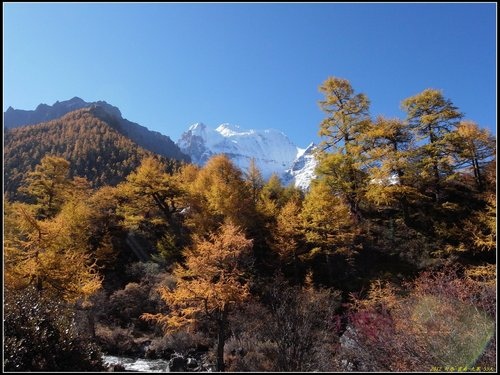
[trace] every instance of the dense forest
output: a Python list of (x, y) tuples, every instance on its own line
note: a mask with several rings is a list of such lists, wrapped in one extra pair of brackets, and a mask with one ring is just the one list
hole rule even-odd
[[(86, 178), (95, 189), (105, 185), (115, 185), (122, 180), (138, 166), (143, 157), (157, 155), (152, 152), (139, 146), (128, 137), (123, 135), (124, 131), (118, 119), (99, 107), (92, 107), (78, 110), (69, 113), (60, 118), (45, 123), (10, 129), (5, 133), (4, 148), (4, 176), (6, 183), (3, 190), (15, 199), (21, 199), (22, 189), (20, 189), (22, 183), (41, 161), (45, 155), (61, 156), (70, 162), (69, 177), (77, 176)], [(165, 163), (171, 164), (173, 169), (176, 161), (163, 158)]]
[[(42, 136), (23, 137), (23, 128), (16, 129), (15, 149), (27, 150), (16, 163), (38, 163), (15, 181), (20, 193), (4, 197), (4, 369), (10, 371), (103, 371), (102, 353), (153, 358), (196, 360), (176, 362), (177, 370), (205, 371), (496, 371), (496, 139), (460, 112), (439, 90), (429, 89), (401, 101), (407, 117), (403, 119), (371, 116), (368, 96), (355, 92), (348, 80), (330, 77), (319, 87), (325, 98), (319, 103), (326, 116), (318, 128), (323, 141), (317, 152), (317, 177), (306, 192), (290, 186), (283, 186), (276, 175), (265, 181), (254, 165), (242, 172), (224, 155), (213, 156), (204, 167), (170, 162), (146, 152), (136, 152), (133, 160), (119, 159), (123, 149), (133, 147), (104, 127), (85, 110), (70, 114), (72, 126), (64, 127), (55, 119), (51, 130), (43, 131), (43, 138), (65, 130), (77, 146), (70, 153), (65, 149), (43, 147)], [(102, 147), (104, 161), (92, 176), (85, 171), (93, 152), (83, 151), (90, 147)], [(89, 125), (102, 141), (86, 138), (78, 131)], [(126, 171), (121, 182), (113, 184), (117, 170)]]

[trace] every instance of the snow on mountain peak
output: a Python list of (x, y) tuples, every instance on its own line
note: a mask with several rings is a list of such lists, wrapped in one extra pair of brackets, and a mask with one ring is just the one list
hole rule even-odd
[(202, 130), (206, 128), (206, 125), (204, 123), (200, 122), (196, 123), (195, 123), (188, 128), (188, 131), (190, 131), (194, 132)]
[(312, 142), (304, 149), (300, 148), (298, 148), (297, 159), (303, 156), (304, 154), (309, 153), (314, 149), (316, 143)]
[(310, 147), (302, 149), (293, 144), (283, 132), (273, 129), (260, 130), (244, 129), (237, 125), (224, 123), (213, 129), (202, 123), (196, 123), (183, 133), (177, 144), (183, 152), (191, 156), (192, 161), (197, 164), (202, 165), (212, 156), (216, 154), (225, 154), (243, 171), (247, 171), (250, 165), (251, 160), (254, 159), (257, 166), (266, 180), (274, 173), (282, 177), (287, 170), (291, 170), (297, 158), (303, 155)]
[(227, 123), (224, 123), (217, 127), (215, 130), (221, 134), (222, 136), (227, 137), (242, 136), (247, 135), (254, 134), (255, 130), (245, 130), (240, 127), (240, 126)]
[(297, 156), (290, 168), (286, 170), (283, 176), (283, 182), (288, 183), (293, 182), (295, 186), (303, 190), (308, 190), (311, 180), (316, 178), (315, 170), (317, 165), (317, 160), (315, 156), (316, 146), (313, 141), (306, 149), (299, 149)]

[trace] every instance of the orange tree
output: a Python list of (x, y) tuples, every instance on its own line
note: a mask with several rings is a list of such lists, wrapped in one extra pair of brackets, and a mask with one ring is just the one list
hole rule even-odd
[(211, 234), (207, 240), (198, 239), (193, 248), (186, 252), (186, 260), (183, 266), (179, 265), (175, 268), (173, 273), (177, 280), (175, 288), (171, 289), (164, 287), (160, 288), (160, 295), (170, 308), (170, 312), (166, 314), (142, 314), (143, 319), (157, 322), (163, 326), (167, 332), (175, 331), (195, 323), (203, 319), (207, 319), (217, 325), (217, 371), (224, 371), (224, 348), (228, 323), (228, 316), (232, 308), (245, 302), (250, 297), (247, 276), (245, 271), (251, 263), (252, 240), (247, 239), (239, 228), (232, 223), (222, 224), (218, 232)]

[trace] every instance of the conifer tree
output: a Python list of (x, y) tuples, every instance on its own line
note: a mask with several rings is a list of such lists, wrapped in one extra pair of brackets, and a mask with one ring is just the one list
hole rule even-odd
[(119, 210), (124, 217), (124, 225), (135, 234), (148, 241), (151, 247), (156, 249), (155, 257), (161, 262), (177, 260), (181, 255), (181, 249), (185, 240), (182, 229), (182, 217), (179, 212), (184, 208), (185, 193), (177, 179), (177, 174), (167, 174), (168, 165), (153, 157), (148, 157), (143, 159), (140, 166), (126, 177), (126, 181), (118, 186), (118, 193), (124, 201)]
[(441, 91), (433, 89), (427, 89), (422, 92), (406, 99), (402, 103), (402, 108), (406, 111), (408, 123), (414, 134), (417, 141), (421, 141), (426, 142), (415, 150), (415, 156), (414, 160), (418, 162), (419, 175), (423, 190), (429, 189), (437, 203), (441, 200), (441, 194), (443, 187), (443, 180), (454, 172), (451, 160), (450, 150), (446, 135), (448, 134), (457, 126), (462, 115), (449, 99), (445, 99)]
[(189, 205), (191, 209), (191, 213), (190, 217), (192, 230), (198, 233), (205, 233), (215, 230), (218, 226), (224, 222), (231, 222), (245, 229), (251, 227), (254, 216), (255, 206), (252, 202), (251, 194), (243, 178), (242, 172), (235, 166), (227, 156), (223, 155), (216, 155), (210, 159), (197, 175), (196, 179), (192, 185)]
[(211, 234), (207, 240), (199, 239), (191, 250), (186, 253), (185, 265), (175, 267), (174, 274), (178, 282), (173, 290), (163, 286), (160, 290), (161, 296), (170, 308), (170, 314), (143, 314), (144, 319), (159, 322), (167, 331), (175, 331), (202, 319), (207, 319), (216, 325), (217, 333), (217, 371), (224, 371), (224, 348), (227, 332), (228, 316), (232, 309), (246, 301), (249, 297), (249, 287), (246, 273), (251, 263), (251, 255), (252, 241), (246, 238), (241, 230), (233, 224), (223, 224), (218, 232)]
[(89, 253), (89, 225), (90, 209), (82, 202), (71, 202), (64, 205), (60, 213), (55, 217), (51, 219), (40, 220), (35, 217), (29, 208), (22, 204), (14, 204), (9, 213), (8, 223), (17, 227), (16, 231), (9, 231), (5, 239), (5, 265), (6, 279), (11, 287), (22, 289), (32, 285), (41, 293), (48, 296), (73, 302), (81, 298), (86, 299), (101, 287), (101, 279), (94, 261)]
[(365, 198), (376, 205), (378, 209), (385, 208), (392, 210), (402, 209), (407, 220), (409, 219), (408, 204), (421, 198), (414, 187), (416, 183), (417, 173), (412, 164), (411, 154), (414, 148), (413, 136), (408, 125), (398, 118), (389, 119), (379, 115), (376, 120), (370, 125), (363, 138), (366, 145), (369, 164), (369, 182), (366, 188)]
[(291, 199), (281, 209), (276, 219), (276, 226), (273, 232), (273, 240), (275, 249), (284, 263), (292, 265), (296, 283), (300, 281), (299, 268), (299, 256), (307, 251), (305, 244), (303, 225), (301, 217), (302, 202), (296, 199)]
[(485, 191), (485, 184), (484, 169), (488, 162), (490, 162), (495, 155), (496, 149), (496, 139), (489, 133), (487, 129), (480, 129), (478, 125), (472, 121), (461, 121), (458, 125), (457, 129), (448, 136), (452, 145), (455, 157), (455, 168), (462, 170), (467, 169), (472, 170), (476, 187), (479, 192)]
[(334, 191), (342, 196), (348, 206), (350, 211), (358, 221), (361, 217), (359, 204), (366, 181), (366, 158), (361, 137), (370, 123), (369, 112), (369, 101), (365, 94), (356, 94), (348, 80), (330, 76), (318, 89), (325, 95), (325, 99), (319, 102), (321, 109), (327, 113), (327, 118), (322, 121), (319, 133), (324, 139), (320, 145), (318, 172), (320, 177), (327, 180)]
[(278, 215), (280, 208), (284, 205), (285, 201), (285, 188), (283, 187), (279, 178), (274, 172), (269, 179), (264, 184), (260, 194), (259, 199), (257, 203), (257, 208), (260, 213), (271, 221)]
[(166, 172), (167, 166), (157, 159), (153, 157), (148, 157), (143, 159), (140, 166), (126, 178), (126, 182), (122, 186), (123, 191), (130, 197), (130, 212), (132, 216), (143, 215), (146, 209), (156, 209), (159, 213), (170, 226), (175, 227), (174, 215), (179, 209), (177, 205), (182, 193), (174, 178)]
[(354, 224), (354, 220), (348, 206), (332, 192), (331, 188), (323, 182), (318, 182), (312, 186), (311, 190), (304, 200), (301, 216), (302, 217), (306, 240), (315, 247), (320, 248), (324, 251), (333, 253), (336, 252), (350, 254), (354, 249), (355, 239), (357, 230)]
[(69, 186), (69, 162), (62, 157), (46, 155), (36, 167), (34, 171), (30, 173), (27, 179), (27, 184), (23, 190), (36, 199), (36, 203), (38, 207), (38, 214), (40, 218), (49, 218), (54, 216), (60, 208), (64, 200), (64, 195)]
[(254, 158), (252, 158), (247, 172), (246, 171), (245, 178), (246, 182), (250, 190), (252, 200), (255, 205), (258, 201), (258, 199), (264, 185), (264, 180), (261, 173), (256, 164)]
[(330, 283), (332, 282), (334, 277), (332, 273), (333, 265), (331, 261), (334, 255), (339, 255), (345, 261), (349, 261), (355, 254), (358, 250), (358, 238), (360, 229), (347, 204), (332, 191), (331, 187), (323, 181), (317, 181), (312, 186), (304, 201), (301, 214), (302, 223), (309, 259), (319, 255), (325, 261), (325, 265)]

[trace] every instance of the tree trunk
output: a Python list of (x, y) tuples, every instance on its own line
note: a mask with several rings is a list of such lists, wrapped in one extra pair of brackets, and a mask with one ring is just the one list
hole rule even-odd
[(409, 208), (409, 204), (407, 199), (406, 196), (402, 196), (400, 200), (400, 204), (403, 214), (404, 223), (408, 226), (411, 226), (410, 213)]
[(359, 224), (361, 222), (362, 218), (361, 214), (355, 194), (349, 194), (347, 198), (347, 201), (350, 212), (352, 216), (351, 216), (353, 220), (355, 225)]
[(325, 255), (326, 261), (327, 271), (329, 284), (332, 285), (333, 285), (333, 277), (331, 265), (330, 258), (330, 254), (328, 251)]
[(438, 203), (440, 202), (441, 196), (441, 185), (439, 173), (438, 162), (436, 161), (434, 161), (433, 170), (434, 170), (434, 174), (435, 194), (435, 202)]
[(41, 293), (43, 289), (43, 281), (41, 276), (37, 276), (36, 279), (36, 289), (41, 295)]
[(94, 312), (92, 308), (89, 308), (87, 311), (87, 315), (89, 328), (92, 339), (96, 339), (95, 323)]
[(479, 192), (483, 192), (484, 190), (484, 186), (483, 179), (481, 175), (478, 159), (475, 156), (472, 161), (474, 173), (476, 181), (476, 182)]
[(217, 358), (216, 371), (221, 372), (225, 372), (224, 356), (225, 334), (225, 327), (227, 319), (227, 308), (224, 306), (221, 312), (221, 315), (217, 322), (218, 324), (218, 331), (217, 354)]
[(293, 254), (293, 262), (294, 274), (295, 282), (299, 283), (300, 281), (299, 271), (298, 266), (298, 259), (296, 251), (294, 249)]
[[(439, 203), (441, 198), (441, 181), (439, 173), (439, 164), (437, 150), (432, 149), (432, 166), (434, 178), (434, 182), (433, 180), (435, 190), (434, 193), (435, 194), (434, 198), (436, 203)], [(430, 140), (430, 144), (433, 145), (437, 142), (437, 139), (430, 124), (429, 124), (428, 128)]]

